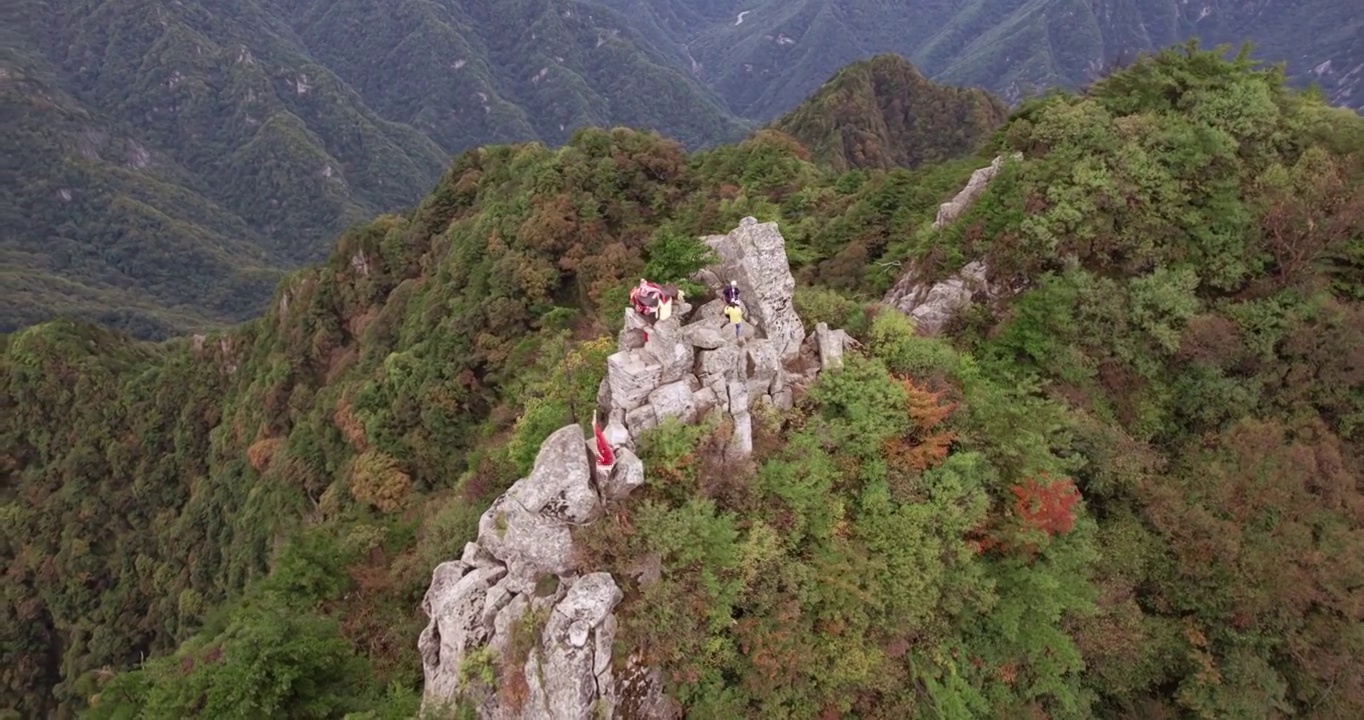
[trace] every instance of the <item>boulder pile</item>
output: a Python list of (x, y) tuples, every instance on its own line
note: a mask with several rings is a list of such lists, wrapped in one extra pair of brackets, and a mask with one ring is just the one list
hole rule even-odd
[[(696, 279), (717, 295), (731, 280), (737, 283), (746, 320), (742, 336), (737, 336), (722, 314), (724, 300), (712, 300), (695, 311), (684, 302), (671, 318), (651, 324), (631, 307), (625, 310), (624, 329), (618, 351), (607, 359), (608, 369), (598, 395), (599, 411), (608, 418), (604, 434), (613, 445), (634, 449), (634, 438), (670, 417), (693, 423), (714, 408), (730, 416), (735, 430), (728, 451), (732, 458), (746, 457), (752, 450), (751, 409), (764, 403), (786, 411), (793, 405), (792, 384), (810, 381), (821, 367), (839, 367), (848, 335), (819, 323), (809, 338), (793, 306), (794, 281), (785, 252), (784, 240), (775, 223), (759, 223), (749, 216), (731, 233), (704, 239), (722, 261), (697, 273)], [(648, 337), (642, 344), (626, 340), (636, 332)]]

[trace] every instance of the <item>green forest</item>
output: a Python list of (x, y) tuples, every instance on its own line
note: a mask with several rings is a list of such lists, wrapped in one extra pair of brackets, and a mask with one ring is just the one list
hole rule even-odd
[(913, 168), (941, 162), (967, 154), (979, 147), (987, 136), (1004, 123), (1009, 109), (998, 98), (979, 88), (957, 88), (932, 83), (903, 57), (886, 53), (844, 67), (802, 104), (773, 122), (770, 127), (794, 136), (809, 149), (815, 161), (840, 172), (855, 168)]
[[(726, 232), (746, 216), (779, 223), (797, 280), (795, 306), (804, 322), (846, 328), (862, 348), (799, 393), (791, 412), (755, 414), (753, 457), (728, 464), (717, 453), (718, 424), (664, 424), (641, 440), (647, 482), (602, 521), (576, 532), (584, 569), (611, 571), (623, 591), (615, 658), (637, 651), (665, 673), (669, 691), (693, 718), (1357, 718), (1364, 714), (1364, 117), (1287, 87), (1283, 70), (1189, 45), (1141, 59), (1077, 93), (1058, 91), (1027, 101), (965, 154), (908, 168), (835, 167), (777, 128), (698, 153), (657, 134), (620, 127), (581, 129), (559, 149), (526, 142), (463, 151), (417, 208), (351, 225), (324, 262), (283, 279), (264, 314), (228, 330), (150, 343), (82, 321), (56, 320), (0, 336), (0, 549), (7, 572), (0, 609), (0, 718), (412, 718), (421, 699), (420, 604), (436, 564), (458, 557), (490, 502), (527, 472), (544, 437), (590, 415), (630, 287), (641, 278), (680, 283), (707, 261), (697, 236)], [(938, 279), (983, 259), (996, 292), (931, 339), (878, 300), (911, 262)], [(935, 211), (996, 155), (1015, 153), (985, 192), (953, 225), (933, 230)], [(481, 677), (515, 693), (515, 658), (491, 658)], [(643, 588), (627, 570), (645, 555), (661, 557), (660, 581)]]

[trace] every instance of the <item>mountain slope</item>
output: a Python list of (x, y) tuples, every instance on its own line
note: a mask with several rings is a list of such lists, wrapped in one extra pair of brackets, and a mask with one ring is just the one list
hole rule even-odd
[(0, 221), (7, 230), (0, 248), (0, 331), (8, 332), (61, 314), (89, 319), (145, 337), (205, 329), (253, 317), (280, 277), (260, 235), (237, 216), (198, 191), (193, 174), (63, 91), (45, 60), (21, 52), (18, 39), (4, 29), (5, 41), (0, 49), (0, 101), (7, 130), (0, 139), (0, 152), (5, 158), (3, 183), (12, 190), (0, 202)]
[(670, 46), (687, 48), (699, 67), (699, 75), (742, 116), (764, 121), (790, 109), (840, 67), (852, 61), (887, 52), (904, 55), (934, 80), (955, 85), (984, 87), (1014, 101), (1030, 88), (1081, 87), (1115, 64), (1129, 62), (1136, 54), (1199, 37), (1204, 45), (1256, 43), (1256, 59), (1287, 62), (1291, 81), (1301, 86), (1318, 81), (1334, 104), (1364, 109), (1364, 8), (1356, 1), (1312, 0), (1291, 3), (1229, 0), (1119, 0), (1097, 4), (1072, 0), (971, 0), (959, 3), (936, 0), (761, 0), (705, 3), (703, 12), (687, 12), (683, 0), (601, 0), (640, 18), (637, 23), (667, 34)]
[[(349, 224), (415, 203), (436, 181), (450, 154), (487, 142), (539, 139), (562, 143), (578, 126), (627, 124), (659, 128), (694, 145), (737, 137), (744, 129), (701, 84), (636, 43), (627, 20), (600, 6), (527, 0), (514, 3), (410, 2), (391, 8), (370, 3), (244, 2), (221, 8), (195, 2), (167, 4), (132, 0), (74, 0), (60, 3), (23, 2), (8, 13), (3, 106), (31, 131), (7, 136), (7, 179), (22, 192), (5, 200), (15, 233), (5, 238), (6, 265), (0, 327), (10, 330), (63, 313), (106, 322), (150, 338), (236, 322), (259, 311), (280, 271), (322, 258), (327, 240)], [(94, 137), (112, 142), (104, 156), (136, 146), (137, 162), (101, 166), (98, 179), (53, 178), (59, 167), (89, 168)]]
[(285, 29), (247, 4), (211, 14), (194, 5), (117, 2), (25, 3), (7, 43), (5, 106), (28, 131), (5, 138), (16, 161), (11, 177), (19, 193), (6, 199), (15, 232), (6, 238), (6, 291), (0, 321), (8, 329), (63, 313), (107, 321), (148, 338), (234, 323), (259, 312), (283, 269), (318, 259), (320, 245), (345, 225), (406, 204), (426, 190), (444, 162), (442, 150), (419, 133), (378, 118), (329, 73), (292, 49)]
[(579, 127), (621, 125), (659, 131), (692, 147), (736, 139), (744, 128), (709, 90), (638, 36), (628, 18), (592, 2), (554, 2), (527, 0), (495, 3), (450, 0), (378, 6), (356, 0), (338, 3), (295, 0), (279, 4), (285, 17), (314, 55), (339, 73), (383, 116), (419, 128), (452, 154), (483, 143), (535, 139), (560, 145)]
[(445, 162), (442, 150), (419, 132), (376, 116), (344, 82), (297, 47), (288, 28), (251, 1), (214, 11), (192, 4), (167, 5), (119, 0), (80, 0), (49, 6), (43, 19), (43, 46), (67, 74), (77, 97), (90, 104), (116, 112), (119, 120), (137, 128), (146, 141), (186, 167), (215, 199), (247, 219), (280, 258), (295, 263), (321, 257), (317, 241), (336, 232), (339, 226), (410, 202), (426, 190)]
[(803, 104), (775, 121), (771, 127), (794, 136), (813, 151), (815, 158), (837, 169), (912, 167), (948, 160), (971, 153), (1007, 119), (1008, 107), (984, 90), (948, 87), (928, 81), (910, 63), (896, 55), (884, 55), (843, 68)]

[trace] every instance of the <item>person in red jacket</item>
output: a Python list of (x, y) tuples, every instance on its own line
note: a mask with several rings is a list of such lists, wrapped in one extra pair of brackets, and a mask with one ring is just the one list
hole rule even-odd
[(639, 285), (631, 290), (630, 300), (636, 311), (649, 317), (656, 316), (659, 306), (663, 300), (664, 289), (660, 286), (641, 278)]

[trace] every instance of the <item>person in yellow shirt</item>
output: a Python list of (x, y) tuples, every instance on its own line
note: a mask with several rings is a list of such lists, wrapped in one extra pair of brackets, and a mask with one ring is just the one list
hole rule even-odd
[(741, 339), (742, 335), (742, 330), (743, 310), (736, 304), (729, 304), (724, 308), (723, 312), (726, 317), (735, 328), (735, 333), (736, 339)]

